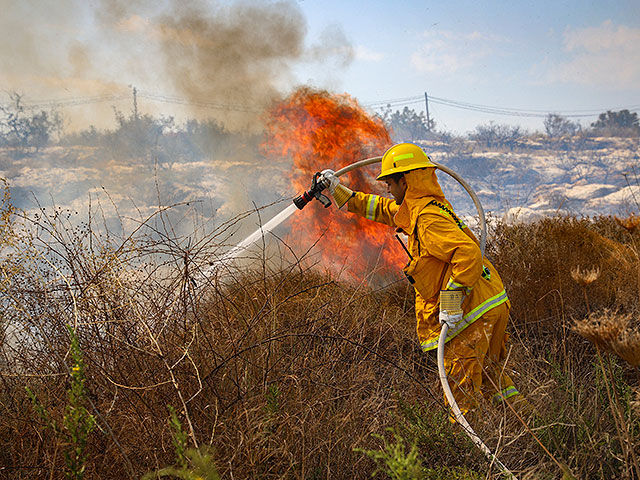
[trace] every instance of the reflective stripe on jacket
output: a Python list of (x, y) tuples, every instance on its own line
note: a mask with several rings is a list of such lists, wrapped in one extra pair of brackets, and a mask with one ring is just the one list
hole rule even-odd
[(408, 187), (403, 203), (399, 207), (394, 200), (379, 196), (358, 192), (349, 200), (348, 210), (372, 220), (394, 227), (408, 236), (408, 249), (412, 258), (404, 270), (410, 276), (417, 294), (415, 304), (418, 338), (424, 351), (436, 349), (440, 330), (438, 318), (440, 289), (464, 289), (466, 296), (462, 305), (464, 314), (462, 321), (448, 332), (447, 341), (454, 337), (492, 308), (509, 302), (500, 277), (491, 263), (480, 254), (479, 243), (473, 234), (455, 214), (442, 193), (435, 174), (435, 168), (426, 168), (405, 173)]

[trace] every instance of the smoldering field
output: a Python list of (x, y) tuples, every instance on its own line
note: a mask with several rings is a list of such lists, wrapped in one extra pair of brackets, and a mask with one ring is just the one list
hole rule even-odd
[[(86, 478), (136, 478), (172, 464), (182, 469), (182, 477), (229, 478), (370, 478), (377, 464), (361, 451), (396, 446), (396, 460), (415, 447), (424, 478), (499, 478), (498, 474), (447, 419), (433, 358), (416, 348), (412, 290), (382, 260), (390, 243), (359, 250), (365, 236), (336, 212), (306, 207), (300, 228), (275, 230), (242, 256), (241, 265), (228, 264), (205, 280), (199, 274), (299, 193), (298, 180), (311, 178), (289, 155), (266, 154), (263, 113), (282, 99), (292, 84), (292, 61), (349, 62), (351, 48), (339, 32), (319, 45), (306, 45), (303, 19), (290, 1), (265, 10), (250, 3), (204, 11), (200, 4), (103, 1), (90, 11), (74, 1), (32, 11), (28, 3), (5, 2), (0, 22), (10, 50), (16, 79), (31, 78), (35, 98), (48, 98), (52, 87), (65, 84), (79, 95), (122, 95), (121, 79), (133, 77), (189, 100), (189, 123), (167, 117), (149, 103), (178, 101), (143, 89), (138, 99), (148, 103), (116, 108), (116, 128), (109, 130), (101, 123), (113, 124), (113, 108), (80, 107), (68, 120), (75, 134), (65, 133), (55, 147), (5, 146), (0, 150), (0, 175), (7, 179), (0, 214), (0, 274), (2, 345), (0, 364), (0, 474), (12, 478), (61, 478), (80, 468)], [(620, 223), (610, 216), (589, 218), (553, 217), (526, 224), (493, 223), (488, 253), (502, 275), (513, 304), (508, 368), (518, 387), (540, 411), (536, 418), (526, 418), (530, 431), (507, 410), (483, 404), (473, 426), (501, 460), (522, 478), (559, 478), (562, 463), (578, 478), (640, 478), (637, 455), (640, 432), (637, 413), (637, 325), (639, 278), (637, 218), (626, 215)], [(545, 161), (536, 161), (531, 150), (483, 152), (462, 141), (439, 146), (442, 160), (468, 177), (483, 165), (490, 171), (480, 185), (491, 210), (520, 205), (519, 199), (555, 212), (567, 200), (588, 201), (580, 190), (572, 197), (561, 187), (599, 175), (601, 197), (619, 191), (610, 179), (635, 161), (636, 145), (622, 142), (623, 148), (591, 143), (569, 151), (542, 151)], [(348, 152), (325, 165), (326, 151), (313, 168), (337, 167), (370, 154), (372, 138), (340, 136)], [(88, 38), (61, 35), (77, 28), (71, 19), (80, 17), (95, 27)], [(65, 27), (33, 31), (24, 23), (35, 15)], [(561, 174), (551, 197), (545, 169)], [(616, 209), (627, 207), (634, 191), (631, 187)], [(112, 56), (101, 47), (116, 44), (121, 55)], [(198, 470), (199, 455), (210, 455), (206, 468)], [(96, 420), (94, 429), (87, 428), (82, 412)], [(379, 130), (378, 147), (389, 139)], [(200, 453), (187, 459), (184, 447)], [(576, 158), (583, 168), (574, 174)]]
[(64, 0), (53, 5), (1, 1), (0, 28), (7, 38), (0, 47), (0, 71), (4, 92), (28, 93), (31, 103), (48, 106), (52, 103), (75, 106), (66, 115), (72, 130), (85, 129), (89, 124), (104, 128), (112, 125), (113, 115), (112, 104), (126, 96), (128, 107), (132, 85), (137, 87), (141, 97), (146, 99), (145, 111), (155, 115), (166, 112), (167, 103), (184, 118), (201, 118), (214, 117), (233, 131), (259, 131), (263, 125), (262, 113), (276, 100), (301, 83), (294, 74), (294, 67), (300, 65), (322, 67), (327, 73), (319, 80), (331, 84), (334, 70), (348, 65), (353, 57), (353, 49), (339, 27), (327, 27), (316, 40), (307, 38), (307, 22), (296, 3), (286, 0), (271, 3), (248, 1), (224, 2), (135, 1), (103, 0), (89, 4), (75, 0)]
[[(369, 478), (377, 465), (357, 448), (376, 451), (395, 444), (404, 455), (415, 444), (426, 478), (500, 478), (498, 474), (447, 419), (433, 357), (420, 352), (415, 343), (412, 287), (400, 281), (373, 289), (374, 270), (353, 283), (296, 247), (276, 239), (276, 249), (256, 249), (242, 268), (224, 267), (205, 281), (193, 279), (215, 250), (223, 249), (229, 231), (242, 217), (224, 224), (196, 243), (176, 234), (162, 212), (127, 235), (108, 235), (91, 224), (74, 225), (65, 213), (45, 211), (32, 218), (13, 210), (6, 194), (2, 207), (2, 323), (20, 326), (17, 338), (3, 338), (0, 408), (0, 468), (8, 478), (62, 478), (69, 469), (65, 454), (79, 445), (66, 418), (81, 405), (95, 418), (96, 428), (86, 435), (84, 467), (86, 478), (133, 478), (182, 461), (176, 442), (210, 455), (206, 471), (227, 478)], [(560, 217), (519, 225), (495, 224), (488, 251), (504, 279), (513, 304), (508, 369), (519, 388), (539, 410), (539, 416), (525, 419), (547, 453), (510, 411), (485, 403), (473, 422), (481, 436), (521, 478), (561, 478), (558, 462), (567, 466), (577, 478), (637, 478), (634, 450), (638, 445), (637, 375), (640, 347), (637, 331), (639, 276), (637, 222), (633, 217), (617, 223), (611, 216), (592, 220)], [(72, 403), (70, 393), (75, 372), (82, 371), (84, 395)], [(70, 353), (70, 326), (79, 342), (82, 368)], [(182, 426), (178, 438), (167, 407), (173, 407)], [(571, 328), (579, 320), (582, 334), (599, 345), (599, 351)], [(187, 459), (184, 471), (201, 472)]]
[[(276, 212), (283, 210), (317, 170), (364, 158), (390, 139), (381, 121), (366, 116), (350, 98), (302, 88), (281, 106), (287, 123), (269, 123), (278, 135), (231, 132), (215, 121), (196, 121), (183, 125), (145, 114), (119, 115), (116, 130), (90, 129), (65, 136), (57, 146), (40, 148), (18, 146), (2, 148), (2, 171), (7, 178), (0, 217), (2, 321), (0, 467), (10, 478), (62, 478), (79, 464), (86, 478), (136, 478), (174, 464), (180, 474), (228, 478), (369, 478), (378, 466), (364, 451), (386, 451), (399, 462), (413, 451), (424, 478), (501, 478), (447, 417), (434, 359), (416, 348), (412, 288), (394, 273), (407, 259), (384, 256), (397, 247), (387, 229), (379, 237), (337, 210), (322, 209), (316, 202), (264, 237), (235, 264), (228, 262), (204, 280), (202, 272)], [(521, 423), (510, 410), (484, 403), (473, 421), (475, 429), (505, 464), (522, 478), (560, 478), (568, 470), (577, 478), (638, 478), (638, 366), (640, 353), (637, 317), (639, 295), (638, 218), (634, 215), (581, 217), (555, 215), (528, 224), (492, 221), (488, 254), (501, 273), (513, 305), (507, 370), (539, 413)], [(581, 158), (585, 179), (594, 172), (606, 179), (633, 159), (633, 140), (611, 139), (571, 151), (522, 147), (514, 152), (467, 151), (471, 143), (432, 144), (430, 148), (467, 175), (488, 159), (509, 158), (529, 169), (506, 176), (488, 167), (487, 179), (505, 179), (504, 197), (524, 179), (541, 179), (546, 168), (566, 175), (572, 158)], [(373, 170), (348, 180), (356, 188), (372, 189)], [(307, 110), (311, 105), (329, 106), (331, 123)], [(608, 174), (601, 163), (615, 152)], [(96, 423), (91, 430), (80, 419), (90, 416)], [(74, 465), (68, 455), (81, 451)]]
[[(426, 478), (501, 478), (447, 418), (434, 359), (416, 348), (412, 288), (395, 274), (406, 259), (384, 260), (391, 247), (388, 229), (379, 244), (345, 213), (310, 205), (281, 228), (265, 235), (236, 265), (228, 262), (205, 280), (200, 274), (270, 216), (285, 207), (314, 170), (324, 167), (330, 147), (335, 164), (370, 156), (366, 131), (377, 131), (379, 143), (387, 140), (381, 124), (355, 112), (356, 103), (321, 92), (303, 89), (295, 99), (328, 101), (339, 114), (335, 124), (310, 118), (277, 125), (278, 138), (292, 140), (288, 148), (261, 135), (228, 132), (216, 122), (195, 122), (180, 128), (152, 116), (122, 116), (115, 131), (89, 130), (68, 136), (57, 147), (2, 149), (2, 166), (9, 178), (1, 209), (2, 336), (0, 424), (0, 469), (11, 478), (61, 478), (72, 471), (68, 455), (81, 447), (85, 478), (135, 478), (173, 464), (187, 475), (232, 478), (370, 478), (377, 464), (363, 452), (390, 449), (399, 461), (414, 447)], [(582, 218), (555, 215), (530, 223), (492, 222), (488, 254), (500, 271), (513, 305), (507, 370), (540, 413), (523, 424), (508, 410), (484, 403), (473, 422), (480, 436), (520, 478), (561, 478), (561, 463), (577, 478), (638, 478), (637, 366), (640, 356), (637, 322), (640, 271), (636, 216)], [(443, 148), (442, 156), (471, 171), (483, 158), (506, 156), (525, 163), (536, 151), (455, 153), (460, 144)], [(595, 149), (541, 152), (561, 163), (572, 154), (589, 161)], [(96, 421), (92, 431), (68, 420), (83, 409)], [(370, 128), (345, 129), (340, 121), (357, 118)], [(350, 133), (329, 144), (331, 130)], [(76, 393), (81, 371), (83, 395)], [(621, 148), (618, 158), (633, 156)]]

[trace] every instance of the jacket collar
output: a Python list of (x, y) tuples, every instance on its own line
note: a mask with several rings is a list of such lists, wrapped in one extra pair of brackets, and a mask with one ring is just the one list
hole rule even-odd
[(418, 218), (422, 212), (431, 201), (434, 200), (449, 205), (438, 182), (436, 174), (436, 168), (430, 167), (410, 171), (405, 173), (405, 177), (407, 184), (407, 189), (404, 199), (397, 212), (394, 218), (394, 222), (399, 229), (410, 235), (413, 231)]

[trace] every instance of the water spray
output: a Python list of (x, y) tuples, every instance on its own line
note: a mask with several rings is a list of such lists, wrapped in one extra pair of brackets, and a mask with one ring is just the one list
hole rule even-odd
[[(446, 398), (452, 410), (454, 417), (474, 444), (484, 453), (491, 462), (496, 464), (508, 478), (517, 480), (516, 476), (509, 470), (483, 442), (467, 421), (456, 402), (448, 382), (444, 361), (444, 348), (449, 326), (443, 322), (438, 343), (437, 358), (439, 377)], [(432, 161), (436, 168), (446, 173), (457, 181), (469, 194), (477, 210), (480, 223), (480, 248), (482, 257), (484, 258), (487, 234), (486, 229), (486, 222), (484, 210), (476, 194), (469, 184), (455, 172), (447, 167)], [(331, 203), (328, 198), (320, 193), (325, 187), (322, 181), (318, 181), (321, 175), (318, 171), (313, 177), (312, 184), (310, 189), (294, 199), (294, 203), (300, 210), (315, 197), (327, 208)], [(355, 162), (335, 172), (336, 177), (361, 167), (381, 162), (382, 156), (377, 156)]]

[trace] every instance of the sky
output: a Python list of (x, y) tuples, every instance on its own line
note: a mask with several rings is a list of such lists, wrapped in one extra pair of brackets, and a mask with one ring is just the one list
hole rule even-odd
[[(355, 51), (355, 60), (341, 79), (340, 86), (366, 104), (392, 99), (424, 96), (424, 92), (431, 96), (456, 102), (510, 109), (564, 113), (574, 115), (623, 107), (640, 107), (640, 1), (599, 2), (587, 1), (430, 1), (368, 2), (364, 8), (359, 2), (322, 1), (299, 3), (310, 22), (310, 33), (313, 37), (323, 25), (341, 24)], [(520, 124), (531, 129), (541, 129), (543, 118), (491, 115), (432, 102), (428, 109), (440, 128), (462, 132), (472, 130), (476, 125), (488, 122)], [(410, 108), (424, 108), (424, 102), (416, 98)], [(571, 117), (586, 125), (594, 118)]]
[(0, 47), (0, 103), (7, 104), (13, 91), (21, 94), (24, 105), (61, 110), (71, 131), (93, 124), (101, 128), (114, 122), (113, 110), (131, 111), (134, 86), (140, 113), (174, 115), (178, 119), (193, 116), (213, 116), (233, 129), (257, 128), (261, 111), (302, 84), (351, 96), (374, 113), (388, 103), (395, 109), (425, 110), (425, 91), (429, 98), (429, 114), (438, 129), (465, 134), (488, 122), (521, 126), (529, 130), (543, 130), (544, 115), (558, 112), (587, 127), (601, 111), (640, 108), (640, 2), (631, 0), (611, 2), (559, 1), (371, 1), (327, 0), (235, 1), (231, 2), (160, 0), (24, 1), (0, 0), (0, 28), (5, 39)]

